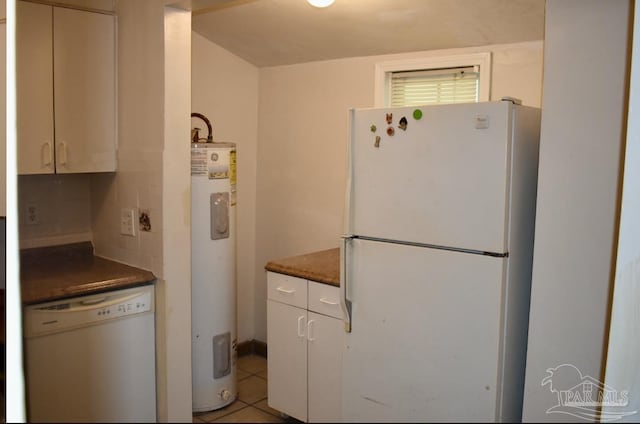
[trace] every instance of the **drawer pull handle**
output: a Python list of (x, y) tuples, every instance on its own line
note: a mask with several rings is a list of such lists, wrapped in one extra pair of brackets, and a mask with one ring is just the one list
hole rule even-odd
[(289, 295), (295, 293), (295, 290), (293, 289), (288, 290), (281, 287), (277, 287), (276, 290), (281, 293)]
[(325, 298), (320, 298), (319, 302), (320, 301), (322, 303), (333, 306), (339, 305), (339, 302), (334, 302), (330, 301)]

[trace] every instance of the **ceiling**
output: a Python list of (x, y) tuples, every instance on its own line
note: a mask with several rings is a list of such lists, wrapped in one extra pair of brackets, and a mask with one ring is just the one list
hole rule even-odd
[(323, 9), (312, 7), (304, 0), (192, 0), (192, 27), (194, 31), (234, 54), (259, 67), (282, 65), (332, 59), (438, 49), (454, 48), (542, 40), (544, 36), (544, 0), (335, 0), (335, 4)]

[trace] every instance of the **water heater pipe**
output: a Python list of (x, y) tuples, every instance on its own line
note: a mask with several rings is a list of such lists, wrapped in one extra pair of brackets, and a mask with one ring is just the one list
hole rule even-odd
[(191, 117), (195, 117), (199, 118), (205, 122), (207, 126), (208, 132), (207, 139), (206, 143), (211, 143), (213, 142), (212, 133), (212, 126), (208, 118), (207, 118), (202, 114), (194, 112), (192, 114), (191, 112)]

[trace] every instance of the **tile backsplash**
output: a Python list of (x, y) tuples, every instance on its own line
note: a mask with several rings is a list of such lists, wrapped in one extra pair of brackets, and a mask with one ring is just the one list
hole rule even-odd
[(92, 240), (90, 188), (90, 174), (57, 174), (55, 175), (24, 175), (18, 177), (18, 204), (20, 248), (26, 248), (88, 240)]

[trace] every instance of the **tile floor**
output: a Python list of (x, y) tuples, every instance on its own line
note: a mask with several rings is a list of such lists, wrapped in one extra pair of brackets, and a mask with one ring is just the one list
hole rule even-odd
[(238, 394), (237, 400), (225, 408), (214, 411), (193, 414), (193, 423), (278, 423), (292, 423), (298, 421), (282, 415), (277, 411), (269, 407), (267, 403), (267, 362), (265, 357), (254, 355), (240, 357), (237, 362)]

